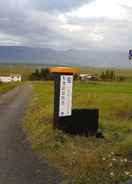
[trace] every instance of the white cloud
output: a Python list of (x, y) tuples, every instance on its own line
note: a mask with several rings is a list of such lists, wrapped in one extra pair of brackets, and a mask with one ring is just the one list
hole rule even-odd
[(83, 31), (83, 27), (79, 25), (75, 25), (65, 24), (60, 26), (62, 27), (60, 28), (62, 28), (67, 31), (72, 32), (78, 32)]
[(23, 43), (21, 39), (16, 36), (12, 36), (7, 34), (4, 34), (0, 33), (0, 45), (22, 45)]
[[(128, 5), (125, 0), (113, 0), (109, 1), (103, 0), (96, 0), (77, 9), (67, 13), (59, 15), (59, 17), (62, 22), (62, 27), (66, 29), (67, 29), (67, 31), (66, 35), (72, 38), (72, 44), (74, 41), (79, 43), (83, 48), (83, 46), (89, 48), (90, 45), (95, 46), (95, 48), (109, 49), (116, 50), (121, 50), (119, 49), (126, 50), (130, 48), (128, 47), (131, 47), (132, 17), (132, 15), (131, 11), (126, 8), (126, 4), (128, 6), (127, 7), (131, 8), (132, 2), (128, 0)], [(72, 31), (72, 34), (68, 33)]]
[(118, 0), (118, 2), (120, 5), (124, 5), (130, 7), (132, 7), (132, 1), (130, 0)]
[[(22, 0), (9, 0), (11, 1), (3, 0), (5, 1), (0, 0), (0, 44), (17, 44), (24, 45), (45, 47), (62, 48), (88, 48), (93, 47), (97, 49), (99, 48), (106, 49), (127, 49), (131, 46), (132, 20), (132, 1), (130, 0), (85, 0), (85, 4), (80, 0), (72, 0), (72, 4), (66, 4), (71, 2), (64, 0), (59, 4), (60, 0), (54, 0), (52, 5), (52, 1)], [(65, 5), (67, 5), (65, 9)]]
[(67, 15), (75, 17), (84, 18), (89, 18), (93, 17), (98, 18), (104, 18), (117, 19), (121, 19), (126, 16), (125, 15), (126, 11), (122, 8), (124, 7), (119, 6), (119, 4), (118, 0), (112, 0), (108, 1), (104, 0), (97, 0), (93, 2), (92, 2), (89, 4), (87, 4), (69, 13), (67, 13)]

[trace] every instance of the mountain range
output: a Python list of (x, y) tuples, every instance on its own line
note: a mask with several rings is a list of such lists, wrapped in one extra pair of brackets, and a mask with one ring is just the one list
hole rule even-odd
[(15, 63), (38, 64), (59, 65), (67, 65), (80, 66), (109, 67), (132, 67), (132, 62), (131, 64), (128, 60), (128, 56), (127, 52), (117, 51), (96, 50), (84, 49), (86, 50), (81, 49), (61, 50), (57, 50), (49, 48), (36, 48), (20, 46), (0, 46), (0, 63)]

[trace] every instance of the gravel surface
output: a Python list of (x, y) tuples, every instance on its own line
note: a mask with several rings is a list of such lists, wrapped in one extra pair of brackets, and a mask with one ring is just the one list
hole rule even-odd
[(0, 184), (58, 184), (61, 182), (62, 178), (58, 171), (54, 168), (50, 167), (46, 161), (41, 161), (32, 151), (30, 146), (27, 142), (21, 127), (22, 119), (27, 106), (29, 100), (31, 96), (32, 87), (29, 83), (22, 86), (19, 86), (5, 94), (0, 97)]

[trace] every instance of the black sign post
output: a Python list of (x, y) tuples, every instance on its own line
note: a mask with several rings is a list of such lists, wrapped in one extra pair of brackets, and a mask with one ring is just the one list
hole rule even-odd
[(48, 70), (50, 70), (50, 72), (54, 73), (55, 77), (54, 94), (54, 127), (56, 128), (60, 128), (60, 120), (61, 118), (70, 117), (72, 114), (72, 92), (73, 78), (73, 74), (77, 72), (77, 69), (74, 69), (70, 67), (52, 67)]
[(97, 109), (72, 109), (72, 92), (73, 78), (73, 74), (78, 72), (76, 71), (78, 70), (68, 67), (51, 67), (53, 68), (49, 68), (50, 72), (54, 73), (55, 77), (54, 97), (54, 118), (53, 127), (64, 131), (68, 133), (75, 134), (85, 135), (87, 136), (92, 135), (96, 135), (98, 130), (99, 124), (98, 120), (99, 118), (99, 110)]

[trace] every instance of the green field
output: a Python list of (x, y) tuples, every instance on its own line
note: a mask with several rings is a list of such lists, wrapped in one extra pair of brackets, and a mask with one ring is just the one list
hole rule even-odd
[(18, 83), (0, 83), (0, 95), (10, 90), (18, 85)]
[[(53, 103), (53, 82), (33, 82), (33, 89), (34, 91), (32, 101), (24, 121), (24, 129), (32, 146), (33, 150), (37, 152), (41, 157), (43, 159), (47, 159), (51, 164), (60, 169), (62, 173), (73, 178), (72, 184), (112, 184), (132, 178), (132, 102), (132, 83), (128, 82), (121, 83), (113, 82), (101, 82), (95, 83), (79, 82), (75, 82), (73, 93), (73, 106), (78, 107), (99, 108), (100, 112), (100, 130), (103, 132), (105, 139), (97, 139), (94, 137), (84, 137), (67, 135), (60, 131), (53, 130), (52, 125)], [(68, 181), (64, 181), (64, 184), (68, 184)]]

